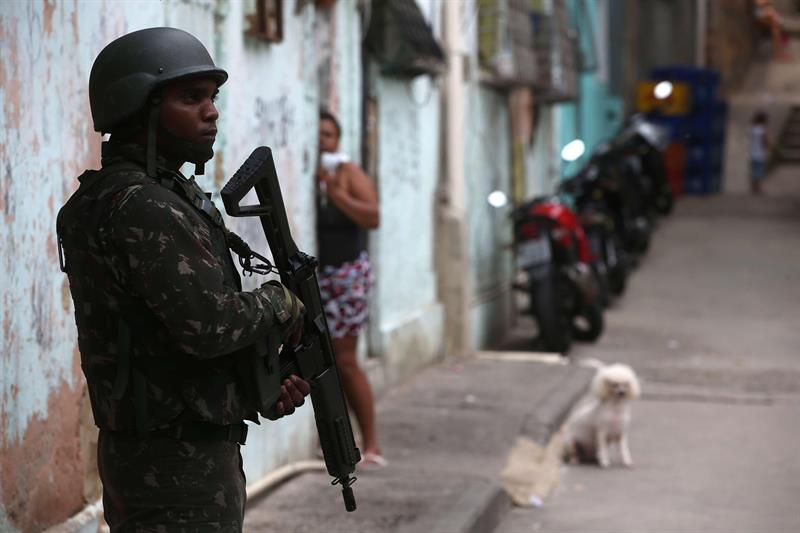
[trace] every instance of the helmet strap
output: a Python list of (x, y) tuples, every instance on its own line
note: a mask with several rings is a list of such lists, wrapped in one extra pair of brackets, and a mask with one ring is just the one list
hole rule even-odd
[(146, 161), (146, 169), (147, 175), (154, 178), (157, 177), (157, 134), (161, 99), (157, 97), (151, 100), (148, 122)]

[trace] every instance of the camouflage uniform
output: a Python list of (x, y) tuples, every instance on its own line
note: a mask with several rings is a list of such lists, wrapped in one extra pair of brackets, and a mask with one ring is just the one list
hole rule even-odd
[[(216, 210), (209, 201), (205, 212), (198, 210), (185, 191), (202, 193), (196, 185), (181, 175), (159, 165), (157, 179), (146, 176), (142, 148), (106, 142), (103, 146), (102, 176), (89, 171), (80, 177), (81, 186), (59, 215), (58, 228), (75, 308), (82, 368), (86, 377), (95, 421), (101, 430), (97, 461), (104, 487), (105, 516), (113, 531), (240, 531), (244, 508), (245, 483), (239, 450), (243, 420), (259, 421), (256, 411), (246, 393), (246, 363), (250, 348), (285, 319), (284, 291), (272, 285), (244, 293), (226, 243), (226, 231)], [(188, 428), (185, 435), (177, 435), (175, 428)]]

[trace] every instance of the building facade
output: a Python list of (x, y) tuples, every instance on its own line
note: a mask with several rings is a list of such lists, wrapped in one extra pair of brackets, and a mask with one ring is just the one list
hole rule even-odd
[[(380, 195), (381, 227), (371, 233), (369, 246), (377, 281), (370, 308), (371, 322), (359, 354), (378, 393), (446, 355), (466, 356), (503, 336), (513, 320), (510, 206), (492, 207), (486, 198), (497, 190), (514, 200), (551, 190), (562, 171), (558, 155), (571, 123), (560, 103), (576, 97), (568, 76), (576, 79), (563, 14), (570, 4), (560, 1), (409, 0), (392, 2), (414, 11), (443, 52), (437, 65), (393, 70), (364, 44), (371, 28), (380, 21), (386, 2), (359, 0), (249, 0), (123, 0), (57, 2), (39, 1), (5, 3), (0, 11), (0, 42), (6, 52), (0, 59), (0, 187), (2, 290), (0, 357), (0, 531), (39, 531), (64, 522), (73, 530), (96, 528), (100, 488), (95, 469), (96, 432), (86, 396), (67, 280), (60, 272), (54, 227), (57, 210), (77, 187), (76, 177), (86, 168), (98, 168), (101, 137), (91, 127), (87, 85), (92, 62), (105, 44), (130, 31), (157, 26), (176, 26), (196, 35), (230, 76), (217, 101), (221, 116), (215, 157), (198, 181), (219, 200), (218, 191), (257, 145), (272, 147), (292, 230), (300, 249), (315, 252), (315, 184), (318, 112), (324, 106), (339, 116), (343, 127), (342, 148), (372, 174)], [(242, 451), (248, 480), (253, 483), (286, 464), (312, 457), (317, 443), (310, 406), (285, 419), (255, 427)], [(228, 222), (257, 249), (266, 247), (258, 225), (244, 219)], [(523, 9), (531, 27), (514, 27), (513, 11)], [(549, 37), (544, 42), (531, 39), (540, 33)], [(581, 81), (582, 94), (592, 93)], [(508, 64), (520, 71), (509, 75)]]

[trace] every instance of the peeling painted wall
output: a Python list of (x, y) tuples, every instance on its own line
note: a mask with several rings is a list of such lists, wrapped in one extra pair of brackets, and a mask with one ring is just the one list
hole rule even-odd
[[(586, 154), (574, 162), (563, 162), (562, 171), (564, 176), (574, 175), (586, 162), (590, 154), (599, 143), (613, 136), (621, 126), (624, 116), (624, 103), (622, 98), (612, 93), (610, 83), (602, 68), (580, 74), (579, 81), (580, 86), (578, 102), (559, 105), (560, 142), (562, 147), (574, 139), (582, 139), (586, 146)], [(580, 29), (583, 35), (592, 34), (586, 27), (590, 23), (596, 32), (599, 24), (607, 22), (607, 16), (598, 10), (609, 8), (607, 3), (590, 3), (585, 3), (587, 19), (583, 19), (583, 25)], [(607, 61), (607, 50), (596, 49), (598, 66)], [(577, 4), (570, 2), (570, 9), (575, 10)]]
[[(100, 136), (91, 130), (87, 85), (91, 64), (102, 47), (121, 34), (147, 27), (169, 25), (189, 30), (204, 42), (218, 63), (231, 74), (221, 92), (217, 156), (199, 182), (216, 192), (256, 145), (272, 146), (295, 239), (303, 250), (315, 250), (313, 180), (317, 146), (318, 91), (315, 10), (311, 2), (296, 12), (293, 0), (285, 2), (284, 42), (271, 45), (244, 37), (244, 2), (219, 0), (67, 1), (59, 2), (33, 1), (3, 3), (0, 12), (0, 40), (4, 52), (0, 58), (0, 217), (1, 277), (0, 338), (0, 531), (38, 531), (81, 510), (92, 480), (85, 478), (84, 468), (93, 474), (91, 436), (85, 436), (80, 422), (84, 381), (80, 370), (71, 302), (66, 277), (59, 272), (54, 230), (56, 212), (77, 185), (76, 177), (84, 168), (98, 168)], [(287, 461), (310, 457), (314, 445), (312, 412), (310, 406), (279, 423), (266, 423), (255, 430), (243, 451), (247, 476), (252, 482)], [(342, 62), (349, 70), (360, 53), (358, 38), (338, 44), (337, 52), (350, 58)], [(232, 225), (256, 245), (264, 244), (256, 224), (237, 221)], [(346, 31), (353, 22), (355, 2), (343, 0), (336, 9)], [(361, 84), (357, 77), (347, 74), (336, 89), (349, 94)], [(360, 134), (360, 121), (349, 134), (353, 145)], [(351, 110), (358, 95), (342, 99)]]
[[(381, 227), (371, 235), (370, 250), (375, 269), (376, 281), (374, 301), (371, 307), (370, 345), (373, 353), (382, 356), (389, 381), (402, 378), (440, 354), (442, 350), (443, 309), (437, 300), (436, 272), (434, 258), (435, 193), (440, 175), (440, 129), (441, 95), (437, 81), (427, 76), (419, 76), (413, 79), (383, 76), (371, 68), (370, 74), (378, 108), (378, 174), (376, 178), (380, 197)], [(417, 2), (437, 37), (440, 33), (441, 3), (428, 0)]]
[(479, 84), (472, 84), (468, 89), (465, 144), (465, 166), (467, 199), (470, 281), (473, 291), (472, 314), (472, 332), (474, 347), (484, 348), (490, 339), (503, 335), (508, 324), (511, 310), (510, 282), (512, 275), (511, 253), (507, 246), (511, 239), (511, 228), (507, 208), (495, 208), (489, 204), (487, 198), (492, 191), (500, 190), (511, 196), (511, 129), (509, 121), (508, 98), (506, 94)]
[[(315, 251), (314, 188), (319, 105), (324, 103), (339, 115), (343, 126), (342, 148), (358, 161), (361, 155), (362, 111), (361, 23), (356, 0), (339, 0), (331, 11), (317, 11), (311, 1), (284, 1), (284, 42), (270, 44), (244, 36), (246, 3), (238, 0), (30, 0), (0, 4), (0, 142), (0, 284), (3, 288), (0, 316), (0, 531), (36, 531), (70, 517), (97, 495), (92, 448), (94, 431), (87, 419), (71, 302), (66, 277), (59, 272), (54, 230), (56, 211), (77, 186), (76, 177), (84, 168), (98, 168), (100, 136), (91, 130), (87, 84), (92, 61), (105, 44), (129, 31), (168, 24), (195, 33), (230, 76), (217, 102), (221, 114), (215, 158), (199, 181), (219, 199), (218, 190), (257, 145), (272, 146), (294, 237), (301, 249)], [(442, 353), (443, 309), (438, 299), (434, 260), (436, 192), (441, 175), (441, 92), (438, 83), (424, 77), (405, 81), (376, 75), (371, 81), (378, 107), (379, 155), (377, 176), (383, 222), (369, 238), (377, 279), (368, 341), (381, 375), (370, 374), (385, 384), (407, 376)], [(505, 96), (470, 78), (465, 136), (471, 269), (468, 273), (474, 289), (473, 318), (476, 346), (501, 329), (508, 306), (509, 254), (501, 250), (510, 236), (505, 212), (491, 209), (485, 198), (496, 187), (510, 192), (510, 130)], [(285, 462), (310, 457), (316, 444), (311, 407), (303, 408), (291, 418), (254, 428), (243, 453), (247, 478), (253, 482)], [(230, 225), (257, 248), (266, 246), (257, 223), (235, 219)], [(441, 0), (417, 0), (437, 36), (441, 33)], [(474, 2), (469, 0), (461, 27), (473, 50), (476, 28)], [(550, 157), (547, 142), (527, 159)], [(253, 287), (258, 280), (246, 279), (246, 287)]]
[(66, 278), (59, 272), (54, 227), (56, 211), (76, 184), (75, 178), (84, 168), (98, 165), (99, 139), (91, 130), (86, 82), (97, 45), (130, 28), (127, 21), (157, 17), (163, 8), (157, 3), (144, 5), (94, 4), (90, 17), (74, 2), (5, 2), (0, 10), (0, 41), (3, 45), (0, 68), (0, 210), (4, 221), (0, 228), (2, 302), (0, 306), (1, 341), (0, 348), (0, 531), (35, 531), (83, 507), (83, 462), (79, 436), (82, 387), (72, 311)]
[(535, 111), (538, 115), (532, 145), (526, 148), (526, 191), (528, 196), (532, 196), (552, 192), (555, 184), (560, 176), (560, 136), (558, 132), (558, 107), (552, 105), (542, 106)]
[[(270, 44), (243, 37), (244, 23), (243, 2), (229, 2), (217, 28), (217, 62), (229, 71), (230, 78), (222, 90), (218, 168), (208, 188), (218, 190), (256, 146), (267, 145), (272, 149), (293, 236), (301, 250), (315, 250), (313, 181), (316, 161), (318, 109), (317, 68), (313, 5), (308, 4), (297, 14), (292, 1), (284, 5), (284, 39), (282, 43)], [(310, 406), (279, 422), (262, 421), (262, 425), (253, 427), (242, 452), (248, 481), (254, 482), (279, 466), (291, 461), (310, 457), (313, 452), (314, 438), (313, 412)], [(266, 245), (259, 222), (251, 219), (238, 219), (230, 222), (234, 230), (259, 249), (266, 250)], [(246, 288), (255, 288), (263, 279), (245, 278)]]
[(509, 115), (509, 92), (492, 88), (480, 80), (480, 69), (478, 57), (478, 6), (475, 0), (466, 0), (463, 5), (461, 27), (467, 62), (464, 128), (465, 180), (469, 266), (469, 285), (472, 291), (470, 305), (472, 346), (476, 349), (485, 348), (490, 339), (502, 336), (511, 322), (512, 300), (510, 285), (512, 274), (512, 255), (507, 246), (511, 241), (511, 228), (508, 218), (510, 207), (494, 208), (487, 201), (488, 195), (495, 190), (504, 191), (508, 197), (512, 198), (511, 171), (511, 127)]

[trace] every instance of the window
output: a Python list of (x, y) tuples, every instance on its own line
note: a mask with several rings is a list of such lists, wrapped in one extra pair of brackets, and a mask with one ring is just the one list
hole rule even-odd
[(281, 42), (283, 39), (283, 10), (282, 8), (283, 0), (255, 0), (254, 6), (246, 16), (250, 26), (246, 33), (259, 39), (269, 42)]

